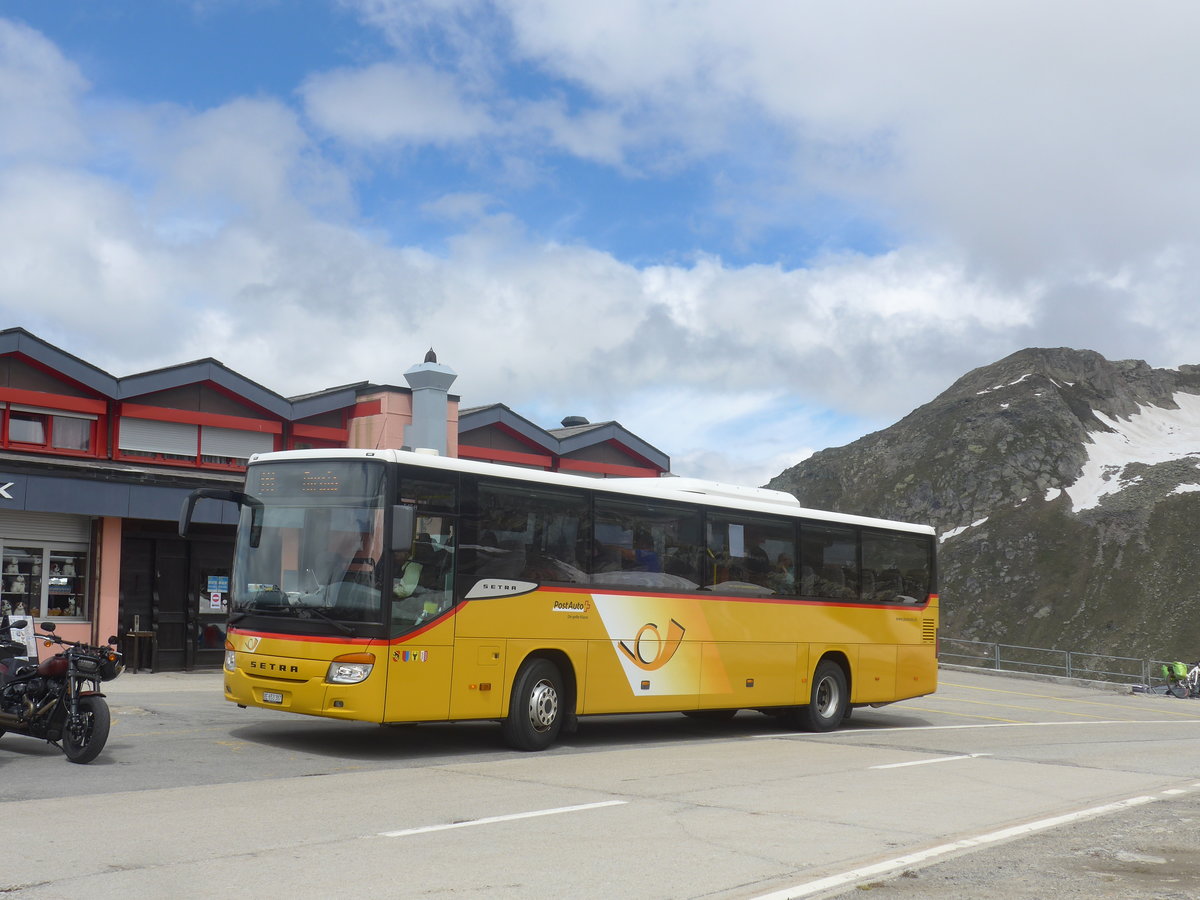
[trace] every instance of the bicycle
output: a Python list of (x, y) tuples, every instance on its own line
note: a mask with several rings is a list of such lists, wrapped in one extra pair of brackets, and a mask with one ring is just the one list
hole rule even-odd
[(1200, 661), (1189, 667), (1181, 661), (1162, 665), (1162, 673), (1167, 685), (1167, 692), (1177, 698), (1200, 697)]

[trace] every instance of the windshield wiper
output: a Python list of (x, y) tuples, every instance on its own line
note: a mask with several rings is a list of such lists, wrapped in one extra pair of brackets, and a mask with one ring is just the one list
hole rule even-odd
[(310, 617), (314, 615), (319, 617), (333, 626), (343, 633), (349, 636), (355, 636), (356, 632), (353, 628), (336, 619), (318, 607), (307, 606), (302, 608), (296, 615), (300, 618)]

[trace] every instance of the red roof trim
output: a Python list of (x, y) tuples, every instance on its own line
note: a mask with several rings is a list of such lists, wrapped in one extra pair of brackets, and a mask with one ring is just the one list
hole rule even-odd
[(201, 425), (264, 433), (281, 434), (283, 429), (282, 422), (220, 414), (167, 408), (127, 403), (121, 403), (120, 408), (120, 415), (133, 418)]

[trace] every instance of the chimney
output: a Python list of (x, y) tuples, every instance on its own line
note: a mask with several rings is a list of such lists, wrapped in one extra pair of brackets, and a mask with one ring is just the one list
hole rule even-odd
[(415, 449), (431, 449), (443, 456), (447, 455), (447, 434), (448, 392), (457, 375), (451, 368), (438, 363), (432, 347), (425, 356), (425, 361), (421, 364), (414, 366), (404, 373), (404, 377), (412, 391), (412, 422), (406, 429), (404, 444)]

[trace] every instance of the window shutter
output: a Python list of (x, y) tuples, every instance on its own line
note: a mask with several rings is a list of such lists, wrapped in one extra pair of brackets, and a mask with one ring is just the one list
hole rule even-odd
[(226, 457), (240, 459), (247, 459), (255, 453), (274, 451), (274, 435), (269, 433), (255, 432), (217, 427), (204, 426), (201, 433), (201, 452), (203, 456)]
[(89, 543), (91, 536), (91, 518), (84, 516), (0, 509), (0, 540), (7, 544), (18, 544), (23, 542)]
[(120, 421), (120, 431), (119, 448), (123, 450), (170, 454), (195, 457), (197, 452), (197, 425), (122, 417)]

